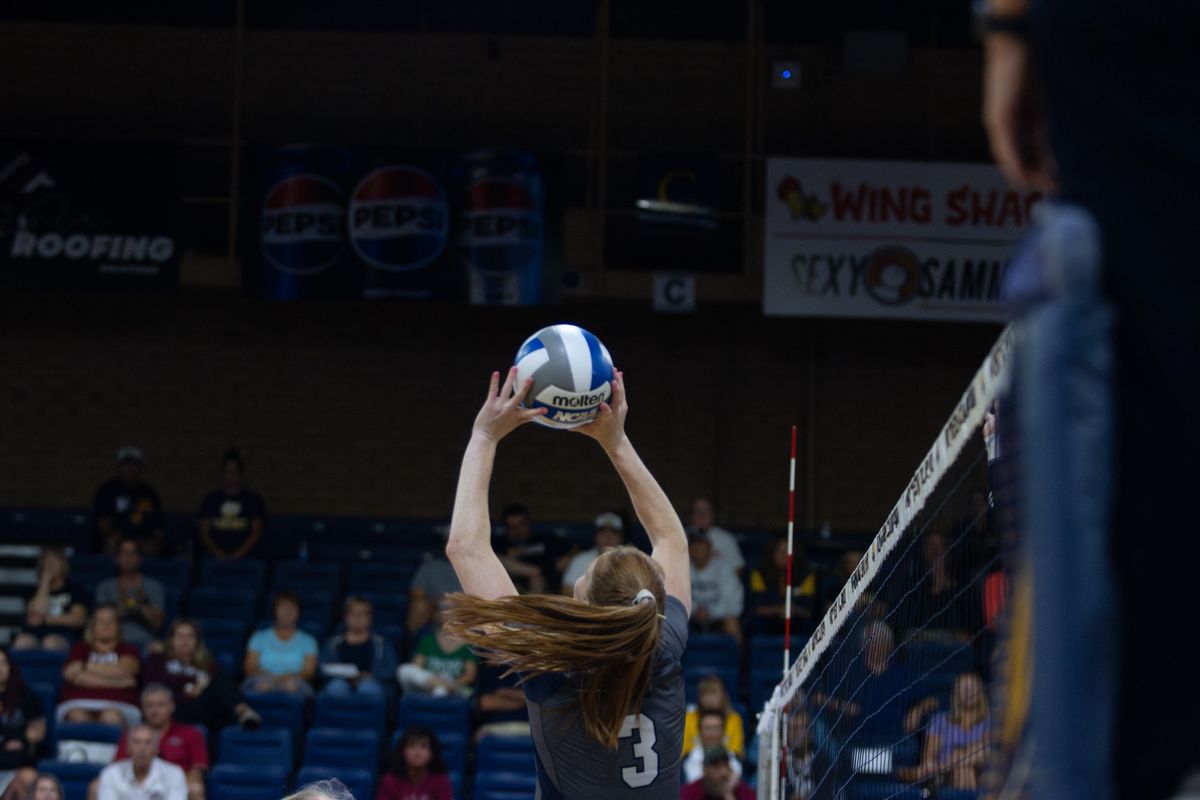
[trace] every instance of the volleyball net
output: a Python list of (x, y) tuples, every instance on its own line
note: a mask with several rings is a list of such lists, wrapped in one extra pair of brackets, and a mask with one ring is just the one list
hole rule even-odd
[(758, 723), (758, 796), (767, 800), (906, 800), (920, 798), (964, 800), (981, 796), (994, 720), (990, 702), (995, 647), (1008, 593), (1007, 561), (998, 516), (998, 472), (990, 469), (984, 424), (1007, 382), (1012, 333), (1006, 329), (976, 373), (859, 564), (764, 707)]

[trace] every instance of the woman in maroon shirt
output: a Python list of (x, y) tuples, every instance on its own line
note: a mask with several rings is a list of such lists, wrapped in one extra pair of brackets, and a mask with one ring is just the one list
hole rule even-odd
[(116, 725), (136, 724), (142, 718), (138, 705), (137, 678), (140, 667), (137, 648), (120, 641), (119, 617), (116, 609), (109, 604), (96, 607), (85, 630), (84, 640), (75, 644), (69, 652), (63, 670), (61, 701), (56, 710), (57, 717), (68, 722), (98, 722)]
[(262, 718), (245, 703), (241, 691), (226, 672), (222, 670), (204, 644), (200, 627), (193, 620), (180, 617), (172, 623), (164, 640), (164, 652), (149, 654), (144, 661), (143, 678), (147, 684), (159, 683), (172, 690), (176, 706), (174, 717), (179, 722), (204, 725), (215, 732), (235, 720), (244, 727), (257, 727)]
[(393, 752), (387, 773), (382, 777), (376, 792), (375, 800), (453, 800), (453, 789), (441, 751), (441, 746), (434, 733), (425, 727), (408, 728)]

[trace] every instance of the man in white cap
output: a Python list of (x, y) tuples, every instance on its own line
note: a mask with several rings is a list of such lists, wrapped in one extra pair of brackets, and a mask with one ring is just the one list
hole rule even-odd
[(162, 520), (162, 504), (158, 492), (142, 480), (144, 454), (140, 447), (126, 444), (117, 450), (117, 474), (102, 484), (96, 492), (93, 505), (98, 547), (106, 553), (115, 554), (119, 542), (123, 536), (139, 540), (143, 555), (156, 555), (161, 552), (164, 536)]
[(591, 563), (607, 549), (624, 544), (626, 540), (623, 519), (619, 514), (612, 512), (603, 512), (594, 519), (594, 547), (576, 554), (570, 561), (563, 574), (561, 590), (564, 595), (573, 597), (575, 582), (585, 574)]

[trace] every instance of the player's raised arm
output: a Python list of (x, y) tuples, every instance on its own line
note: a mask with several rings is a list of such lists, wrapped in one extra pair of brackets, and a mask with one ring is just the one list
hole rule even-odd
[(636, 513), (651, 541), (653, 558), (663, 568), (665, 587), (669, 594), (679, 599), (690, 614), (691, 605), (690, 566), (687, 541), (680, 519), (661, 487), (640, 458), (625, 432), (624, 424), (628, 409), (622, 372), (616, 371), (613, 378), (611, 402), (603, 404), (600, 413), (594, 421), (575, 430), (598, 441), (609, 457), (625, 485)]
[(523, 409), (518, 405), (532, 382), (528, 380), (514, 395), (513, 388), (516, 377), (516, 367), (509, 370), (501, 388), (498, 372), (492, 374), (486, 399), (475, 420), (471, 438), (463, 457), (455, 498), (446, 553), (466, 593), (488, 600), (517, 594), (514, 584), (490, 544), (491, 529), (488, 507), (488, 494), (497, 444), (506, 435), (519, 426), (544, 413), (544, 409)]

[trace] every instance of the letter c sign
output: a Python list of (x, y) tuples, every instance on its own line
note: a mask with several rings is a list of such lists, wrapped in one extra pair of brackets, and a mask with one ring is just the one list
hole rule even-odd
[(695, 277), (692, 273), (658, 272), (654, 274), (653, 308), (656, 312), (665, 313), (690, 313), (695, 311)]

